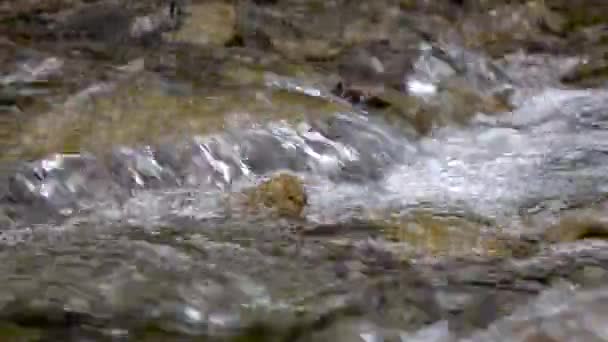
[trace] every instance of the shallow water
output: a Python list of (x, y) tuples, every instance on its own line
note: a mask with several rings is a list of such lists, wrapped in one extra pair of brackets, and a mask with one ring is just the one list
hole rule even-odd
[[(50, 111), (31, 118), (10, 139), (18, 141), (3, 151), (0, 217), (0, 320), (0, 334), (28, 336), (33, 340), (158, 340), (167, 339), (313, 341), (471, 341), (552, 339), (589, 341), (606, 339), (601, 303), (605, 295), (603, 287), (578, 289), (563, 279), (579, 271), (601, 284), (606, 251), (603, 241), (577, 241), (521, 252), (509, 243), (544, 234), (552, 225), (586, 225), (578, 235), (606, 235), (604, 208), (608, 138), (604, 124), (608, 90), (573, 89), (558, 82), (580, 59), (521, 53), (510, 55), (498, 62), (458, 46), (422, 44), (412, 70), (403, 77), (403, 85), (417, 101), (457, 107), (447, 81), (461, 79), (480, 96), (505, 95), (514, 109), (499, 113), (476, 112), (465, 125), (442, 124), (421, 136), (407, 120), (398, 125), (374, 108), (350, 104), (329, 91), (334, 76), (303, 68), (291, 74), (289, 64), (270, 67), (262, 62), (226, 62), (214, 76), (215, 88), (201, 80), (207, 75), (159, 75), (147, 69), (141, 58), (113, 68), (114, 76), (67, 95), (60, 92)], [(250, 190), (264, 191), (278, 173), (293, 175), (305, 192), (306, 204), (301, 215), (283, 216), (269, 208), (251, 210)], [(61, 57), (48, 57), (0, 78), (2, 85), (17, 85), (25, 93), (31, 84), (68, 71)], [(461, 336), (456, 324), (473, 324), (473, 335)], [(275, 207), (295, 198), (271, 194)], [(212, 62), (227, 56), (205, 56)], [(242, 59), (256, 60), (244, 52)]]
[[(91, 320), (132, 315), (160, 320), (161, 328), (183, 332), (213, 334), (226, 324), (246, 325), (250, 305), (262, 305), (262, 310), (293, 307), (293, 293), (318, 292), (337, 281), (331, 257), (315, 250), (336, 248), (330, 240), (325, 247), (300, 247), (301, 251), (292, 251), (293, 237), (285, 237), (285, 225), (263, 217), (256, 220), (230, 201), (230, 197), (276, 171), (290, 170), (304, 179), (309, 202), (304, 214), (307, 221), (327, 224), (358, 219), (382, 219), (383, 215), (403, 215), (422, 208), (438, 214), (481, 218), (497, 228), (512, 234), (526, 229), (520, 219), (521, 212), (537, 210), (561, 211), (579, 203), (589, 203), (602, 198), (606, 191), (603, 159), (605, 134), (600, 126), (587, 124), (598, 111), (592, 107), (604, 92), (546, 90), (541, 109), (549, 112), (541, 118), (538, 99), (534, 97), (511, 114), (511, 122), (457, 129), (449, 127), (435, 131), (431, 137), (419, 139), (404, 134), (363, 113), (337, 113), (325, 119), (296, 125), (276, 122), (186, 140), (186, 146), (169, 145), (135, 149), (116, 146), (108, 161), (82, 155), (61, 155), (25, 166), (11, 182), (9, 192), (17, 202), (32, 203), (14, 213), (3, 233), (5, 261), (4, 305), (25, 305), (13, 310), (52, 310), (53, 301), (63, 303), (63, 311), (92, 315)], [(517, 122), (532, 107), (540, 119), (535, 124)], [(280, 256), (296, 252), (305, 264), (318, 263), (311, 271), (293, 259)]]

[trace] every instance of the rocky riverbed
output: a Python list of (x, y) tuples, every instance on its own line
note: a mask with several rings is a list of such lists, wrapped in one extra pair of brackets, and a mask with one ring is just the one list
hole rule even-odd
[(0, 341), (603, 341), (608, 339), (604, 300), (608, 299), (608, 203), (608, 152), (606, 66), (608, 7), (603, 1), (381, 0), (376, 1), (228, 0), (27, 0), (0, 2)]

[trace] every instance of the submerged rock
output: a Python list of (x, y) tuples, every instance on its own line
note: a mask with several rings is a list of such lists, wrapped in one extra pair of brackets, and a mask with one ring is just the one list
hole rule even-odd
[[(90, 87), (91, 92), (100, 92), (102, 96), (88, 96), (83, 90), (84, 100), (76, 104), (67, 102), (63, 105), (57, 105), (52, 111), (40, 115), (21, 127), (21, 134), (13, 138), (20, 142), (11, 154), (32, 157), (39, 157), (56, 152), (78, 152), (84, 150), (106, 152), (117, 144), (133, 145), (159, 143), (173, 138), (177, 135), (186, 136), (214, 133), (234, 123), (233, 116), (257, 125), (275, 119), (297, 122), (307, 118), (328, 116), (338, 111), (349, 110), (349, 106), (318, 96), (312, 96), (279, 88), (264, 87), (263, 76), (246, 90), (233, 86), (220, 87), (216, 84), (201, 85), (191, 79), (168, 80), (154, 73), (139, 70), (127, 75), (135, 75), (125, 80)], [(214, 77), (206, 69), (197, 74), (190, 70), (196, 79)], [(222, 79), (223, 75), (217, 82), (233, 83), (232, 79)]]

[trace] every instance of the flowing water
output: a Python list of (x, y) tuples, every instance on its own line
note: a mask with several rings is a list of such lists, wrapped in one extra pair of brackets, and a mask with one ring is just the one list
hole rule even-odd
[[(600, 341), (608, 339), (603, 310), (606, 248), (602, 240), (576, 240), (587, 235), (605, 235), (605, 197), (608, 192), (607, 90), (578, 88), (561, 84), (560, 79), (580, 62), (580, 58), (516, 52), (496, 62), (480, 52), (446, 44), (434, 46), (419, 43), (411, 70), (402, 76), (402, 85), (417, 102), (457, 112), (461, 109), (444, 87), (446, 80), (459, 79), (481, 96), (507, 96), (509, 104), (497, 114), (475, 109), (466, 124), (436, 125), (429, 134), (420, 135), (408, 120), (396, 123), (372, 107), (352, 105), (336, 95), (311, 72), (304, 78), (269, 64), (259, 70), (238, 69), (239, 87), (219, 76), (220, 91), (180, 74), (165, 75), (143, 69), (136, 58), (112, 69), (112, 79), (79, 87), (66, 98), (43, 95), (54, 101), (48, 114), (30, 119), (15, 144), (3, 148), (0, 225), (0, 335), (20, 341), (163, 341), (167, 340), (344, 341)], [(56, 74), (69, 75), (64, 58), (32, 58), (17, 71), (0, 77), (1, 84), (32, 98), (36, 82), (46, 82)], [(544, 238), (549, 230), (558, 229), (558, 241), (566, 229), (581, 230), (569, 242), (545, 246)], [(565, 279), (571, 276), (599, 278), (597, 287), (580, 289)], [(528, 242), (538, 249), (519, 258), (510, 243)], [(224, 73), (234, 70), (226, 56), (221, 67)], [(279, 194), (271, 193), (276, 180), (281, 181)], [(258, 208), (267, 197), (271, 208)], [(45, 157), (26, 160), (30, 154)]]

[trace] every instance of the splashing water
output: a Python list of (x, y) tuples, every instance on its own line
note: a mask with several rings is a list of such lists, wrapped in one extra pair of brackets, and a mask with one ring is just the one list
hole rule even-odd
[[(327, 290), (326, 305), (347, 306), (337, 289), (333, 294), (334, 266), (326, 262), (329, 248), (305, 245), (304, 251), (322, 254), (290, 261), (272, 254), (278, 247), (264, 240), (264, 235), (284, 231), (283, 222), (256, 221), (231, 206), (227, 197), (255, 185), (275, 172), (288, 171), (298, 175), (305, 183), (308, 199), (306, 221), (331, 224), (382, 211), (402, 214), (422, 207), (438, 213), (475, 215), (492, 220), (497, 226), (517, 228), (519, 214), (544, 208), (557, 211), (604, 197), (607, 190), (604, 160), (608, 163), (608, 135), (604, 125), (608, 91), (558, 89), (551, 79), (538, 83), (525, 81), (518, 58), (502, 71), (467, 53), (458, 54), (446, 48), (450, 56), (480, 63), (460, 63), (458, 70), (425, 52), (406, 82), (414, 96), (431, 97), (442, 78), (464, 71), (479, 88), (510, 86), (517, 90), (514, 111), (493, 118), (479, 113), (468, 128), (444, 127), (425, 137), (412, 136), (365, 112), (343, 112), (297, 124), (278, 121), (241, 128), (229, 128), (214, 135), (184, 137), (181, 143), (144, 146), (117, 146), (106, 156), (59, 154), (21, 165), (11, 178), (4, 198), (13, 211), (3, 228), (1, 256), (3, 272), (0, 305), (17, 310), (68, 311), (85, 321), (104, 322), (121, 330), (120, 318), (143, 316), (142, 320), (159, 321), (163, 329), (194, 334), (218, 334), (246, 322), (254, 322), (260, 308), (272, 312), (287, 307), (308, 312), (315, 306), (292, 299), (305, 282), (307, 288)], [(435, 324), (411, 333), (399, 332), (401, 341), (442, 341), (448, 339), (447, 322), (437, 319)], [(329, 99), (327, 92), (294, 83), (274, 75), (266, 80), (269, 86)], [(378, 340), (380, 335), (359, 328), (360, 339)], [(506, 324), (514, 324), (507, 319), (488, 331), (489, 336)], [(591, 322), (586, 322), (598, 336), (605, 333)], [(583, 293), (572, 300), (577, 301), (589, 300)], [(551, 68), (567, 69), (568, 61)], [(298, 244), (289, 240), (285, 252)], [(56, 301), (68, 304), (60, 309), (54, 307)], [(472, 337), (472, 341), (488, 340), (492, 337)], [(26, 267), (25, 274), (18, 274), (19, 267)], [(42, 262), (51, 257), (52, 265)]]

